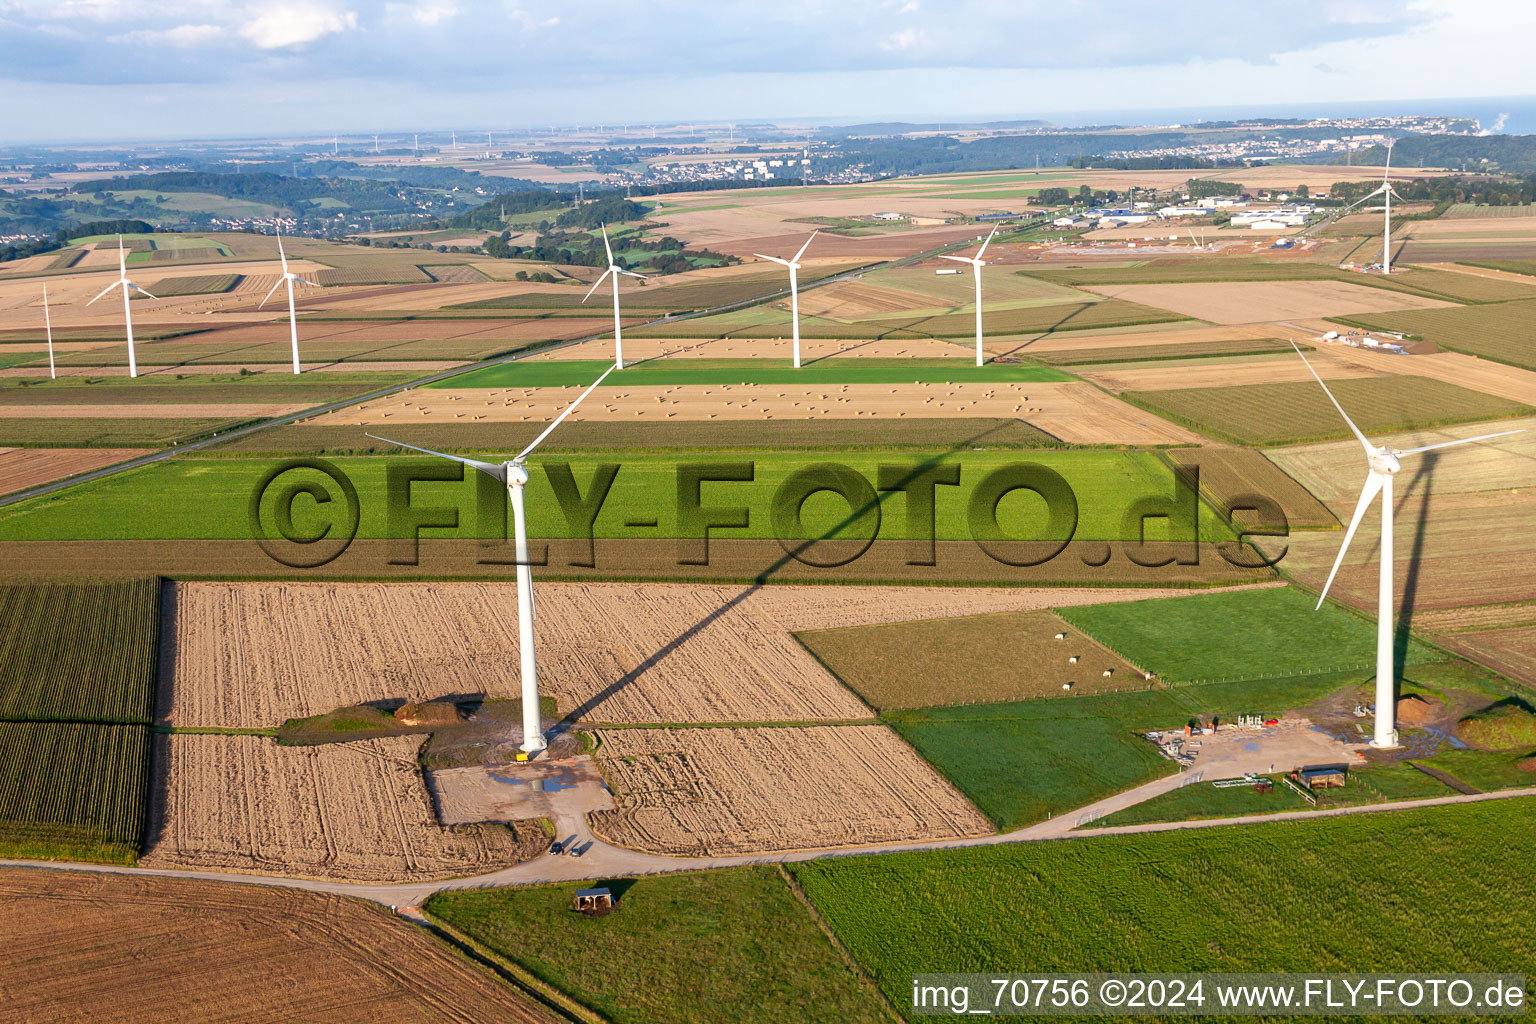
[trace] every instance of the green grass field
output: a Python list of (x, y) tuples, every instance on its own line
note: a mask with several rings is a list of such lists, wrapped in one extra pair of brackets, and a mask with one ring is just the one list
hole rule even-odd
[(1449, 308), (1439, 308), (1332, 318), (1339, 322), (1372, 330), (1399, 332), (1418, 337), (1450, 350), (1461, 352), (1527, 369), (1536, 369), (1536, 330), (1531, 325), (1536, 322), (1536, 300)]
[(143, 837), (148, 801), (150, 743), (148, 726), (26, 722), (0, 724), (0, 855), (23, 858), (58, 858), (133, 863)]
[(437, 893), (423, 908), (617, 1024), (775, 1024), (785, 1021), (826, 1022), (872, 1022), (890, 1019), (878, 993), (833, 946), (777, 867), (760, 866), (721, 871), (699, 872), (590, 883), (609, 886), (620, 898), (620, 907), (610, 915), (591, 919), (571, 913), (571, 900), (579, 884)]
[[(0, 534), (13, 540), (112, 539), (211, 539), (251, 537), (247, 509), (253, 492), (276, 461), (188, 458), (144, 467), (0, 509)], [(750, 460), (754, 479), (702, 484), (703, 505), (747, 508), (751, 520), (745, 528), (714, 530), (715, 537), (771, 538), (775, 535), (770, 513), (775, 493), (790, 475), (825, 462), (841, 463), (863, 476), (872, 490), (881, 465), (901, 467), (900, 476), (935, 463), (933, 457), (860, 451), (840, 453), (754, 453), (730, 459), (644, 454), (626, 456), (594, 524), (595, 535), (606, 537), (678, 537), (678, 466)], [(1111, 451), (1042, 451), (1038, 452), (976, 451), (946, 457), (961, 467), (960, 485), (936, 487), (935, 518), (938, 539), (969, 539), (967, 512), (971, 494), (985, 476), (1024, 460), (1057, 472), (1075, 492), (1078, 510), (1077, 540), (1121, 540), (1127, 510), (1139, 497), (1174, 493), (1173, 471), (1151, 453)], [(454, 472), (454, 463), (409, 453), (394, 458), (335, 459), (360, 494), (359, 538), (388, 536), (386, 471)], [(879, 492), (875, 506), (860, 504), (858, 521), (850, 525), (850, 504), (828, 491), (814, 495), (802, 505), (804, 528), (809, 536), (859, 535), (881, 508), (879, 538), (905, 538), (905, 497), (898, 491)], [(420, 481), (411, 487), (413, 507), (460, 509), (458, 529), (424, 529), (422, 536), (477, 537), (503, 529), (499, 521), (481, 525), (476, 510), (478, 481), (473, 471), (465, 481)], [(567, 537), (574, 532), (556, 502), (548, 472), (557, 460), (546, 458), (537, 461), (526, 493), (533, 537)], [(1047, 503), (1029, 491), (1016, 491), (1001, 498), (996, 515), (1007, 536), (1018, 539), (1045, 537)], [(312, 497), (294, 501), (294, 524), (301, 532), (324, 527)], [(1200, 517), (1199, 539), (1210, 541), (1233, 539), (1229, 528), (1207, 509)], [(600, 459), (587, 457), (569, 461), (576, 485), (587, 495)], [(300, 471), (302, 478), (338, 490), (316, 471)], [(1149, 520), (1148, 539), (1162, 540), (1160, 520)], [(395, 427), (396, 440), (414, 443), (414, 431)], [(633, 520), (654, 520), (655, 526), (627, 526)], [(153, 516), (140, 514), (146, 507), (160, 510)]]
[[(1332, 603), (1314, 611), (1312, 597), (1289, 586), (1263, 589), (1162, 599), (1156, 601), (1090, 605), (1059, 609), (1058, 614), (1091, 637), (1168, 682), (1221, 682), (1373, 669), (1375, 662), (1375, 624)], [(1445, 660), (1429, 648), (1414, 643), (1409, 649), (1408, 664)]]
[[(1251, 786), (1216, 788), (1208, 780), (1194, 783), (1093, 821), (1088, 827), (1101, 828), (1154, 822), (1181, 821), (1300, 811), (1314, 809), (1296, 791), (1281, 783), (1281, 775), (1272, 775), (1273, 791), (1261, 794)], [(1454, 796), (1455, 791), (1428, 775), (1402, 763), (1351, 769), (1345, 786), (1316, 791), (1317, 809), (1357, 806), (1393, 801)]]
[[(1120, 398), (1212, 437), (1241, 444), (1265, 446), (1349, 437), (1348, 428), (1316, 382), (1309, 381), (1121, 393)], [(1529, 415), (1536, 410), (1522, 404), (1425, 377), (1385, 376), (1334, 381), (1329, 387), (1362, 431), (1370, 435), (1449, 424)], [(1463, 308), (1476, 311), (1511, 309), (1518, 303)]]
[(1002, 830), (1016, 829), (1056, 814), (1064, 814), (1115, 793), (1150, 781), (1177, 770), (1140, 732), (1181, 727), (1197, 715), (1274, 714), (1303, 705), (1359, 682), (1358, 673), (1317, 675), (1113, 693), (1067, 698), (886, 712), (881, 717)]
[[(854, 383), (1066, 382), (1076, 378), (1052, 368), (1022, 364), (990, 364), (978, 367), (968, 360), (828, 359), (809, 362), (797, 370), (787, 360), (713, 360), (677, 358), (646, 361), (615, 372), (607, 378), (603, 387), (654, 386), (714, 386), (739, 384), (815, 386)], [(429, 387), (444, 389), (525, 387), (587, 387), (614, 364), (600, 360), (525, 360), (489, 367), (435, 383)]]
[[(837, 934), (897, 1007), (910, 1008), (912, 975), (919, 972), (1060, 971), (1507, 971), (1527, 962), (1536, 937), (1536, 917), (1526, 912), (1536, 893), (1526, 854), (1536, 835), (1532, 801), (1515, 799), (1480, 804), (1218, 829), (808, 861), (790, 868)], [(1181, 913), (1194, 900), (1198, 912)]]

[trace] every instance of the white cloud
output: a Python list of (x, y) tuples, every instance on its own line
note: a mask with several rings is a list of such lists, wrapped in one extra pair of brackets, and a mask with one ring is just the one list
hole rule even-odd
[(459, 6), (452, 0), (425, 0), (416, 3), (394, 2), (385, 4), (385, 17), (387, 21), (395, 23), (407, 21), (430, 27), (457, 16), (460, 12)]
[(324, 36), (356, 28), (357, 16), (354, 11), (338, 12), (308, 5), (292, 4), (281, 4), (269, 8), (244, 24), (239, 32), (259, 49), (281, 49), (302, 46)]
[(925, 46), (928, 42), (928, 37), (922, 30), (907, 28), (897, 32), (890, 34), (882, 45), (885, 50), (892, 52), (905, 52)]
[(181, 48), (193, 48), (208, 45), (227, 35), (227, 29), (222, 26), (206, 24), (184, 24), (161, 30), (138, 30), (111, 38), (116, 41), (140, 44), (161, 44)]

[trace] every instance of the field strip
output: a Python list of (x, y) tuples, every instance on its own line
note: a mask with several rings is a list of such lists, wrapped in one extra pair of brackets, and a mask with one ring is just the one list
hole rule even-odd
[[(1195, 365), (1140, 366), (1101, 370), (1073, 368), (1078, 375), (1113, 392), (1181, 389), (1304, 381), (1310, 382), (1313, 378), (1306, 365), (1292, 354), (1243, 357), (1240, 362), (1208, 360)], [(1362, 355), (1360, 362), (1314, 357), (1313, 365), (1321, 376), (1328, 380), (1379, 376), (1387, 368), (1382, 366), (1383, 358)]]
[(1536, 406), (1536, 372), (1457, 352), (1444, 351), (1432, 354), (1401, 357), (1384, 357), (1346, 346), (1335, 346), (1326, 350), (1351, 363), (1359, 365), (1380, 365), (1394, 373), (1426, 377), (1530, 405)]
[[(1075, 381), (1060, 383), (853, 384), (798, 388), (775, 385), (730, 385), (714, 387), (618, 387), (602, 390), (573, 415), (573, 420), (593, 422), (940, 418), (977, 417), (1020, 419), (1068, 443), (1148, 445), (1201, 443), (1198, 435), (1147, 412), (1124, 405), (1091, 384)], [(314, 426), (394, 426), (422, 423), (549, 421), (578, 393), (574, 388), (467, 390), (436, 388), (415, 390), (380, 401), (368, 401), (314, 420)]]
[(73, 449), (35, 448), (0, 449), (0, 494), (9, 493), (143, 456), (153, 449), (124, 449), (102, 448)]
[(0, 419), (109, 419), (128, 418), (183, 419), (209, 418), (242, 419), (285, 416), (306, 409), (304, 404), (229, 403), (175, 404), (171, 403), (150, 403), (141, 405), (119, 404), (93, 405), (0, 405)]
[(677, 858), (633, 852), (598, 842), (581, 859), (539, 857), (513, 868), (477, 876), (428, 883), (362, 884), (261, 874), (110, 865), (76, 862), (0, 859), (0, 866), (96, 873), (180, 877), (290, 888), (352, 896), (392, 906), (418, 904), (436, 891), (515, 885), (533, 885), (608, 878), (629, 874), (652, 874), (896, 852), (917, 852), (1018, 842), (1068, 840), (1126, 833), (1206, 828), (1373, 813), (1455, 804), (1536, 797), (1536, 787), (1302, 811), (1076, 830), (1075, 821), (1093, 805), (1016, 832), (955, 839), (877, 844), (833, 850), (812, 850), (724, 857)]
[(1179, 313), (1215, 324), (1248, 324), (1273, 322), (1293, 318), (1447, 307), (1456, 304), (1383, 289), (1336, 281), (1283, 281), (1275, 282), (1230, 282), (1110, 285), (1087, 285), (1083, 290)]

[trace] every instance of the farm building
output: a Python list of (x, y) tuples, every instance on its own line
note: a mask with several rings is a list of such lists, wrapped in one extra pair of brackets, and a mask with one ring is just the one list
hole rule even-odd
[(1347, 780), (1348, 765), (1340, 762), (1335, 764), (1309, 765), (1297, 769), (1297, 776), (1301, 783), (1311, 790), (1341, 787), (1345, 785)]
[(618, 905), (609, 888), (602, 887), (577, 890), (573, 900), (573, 910), (582, 913), (595, 916), (605, 914), (612, 911)]

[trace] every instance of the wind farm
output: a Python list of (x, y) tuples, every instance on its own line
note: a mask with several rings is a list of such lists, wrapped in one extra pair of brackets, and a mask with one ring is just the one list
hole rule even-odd
[[(940, 121), (891, 97), (890, 120), (757, 117), (721, 72), (717, 121), (692, 99), (659, 121), (677, 77), (660, 69), (593, 104), (586, 78), (499, 105), (431, 92), (461, 65), (481, 76), (485, 38), (540, 72), (525, 39), (555, 40), (624, 76), (587, 11), (480, 15), (475, 47), (435, 47), (467, 14), (453, 5), (392, 5), (388, 13), (281, 14), (165, 37), (263, 52), (259, 70), (310, 67), (364, 25), (377, 60), (418, 68), (419, 97), (339, 90), (323, 111), (256, 106), (284, 130), (266, 138), (226, 116), (211, 135), (18, 144), (0, 155), (0, 882), (18, 923), (1, 955), (7, 1004), (23, 1019), (629, 1022), (868, 1022), (979, 1014), (981, 996), (912, 979), (974, 971), (1118, 975), (1421, 972), (1497, 976), (1522, 993), (1536, 775), (1536, 387), (1536, 173), (1522, 140), (1468, 115), (1166, 110), (1133, 125), (1107, 108), (1070, 125), (1004, 112)], [(930, 27), (877, 45), (884, 61), (918, 61), (943, 38), (931, 12), (913, 5), (881, 19)], [(996, 38), (1072, 37), (997, 11), (976, 22)], [(809, 50), (781, 56), (772, 83), (821, 75)], [(159, 55), (156, 18), (113, 45)], [(658, 55), (688, 28), (665, 13), (651, 26)], [(1111, 39), (1093, 74), (1120, 75)], [(738, 62), (773, 35), (720, 50)]]

